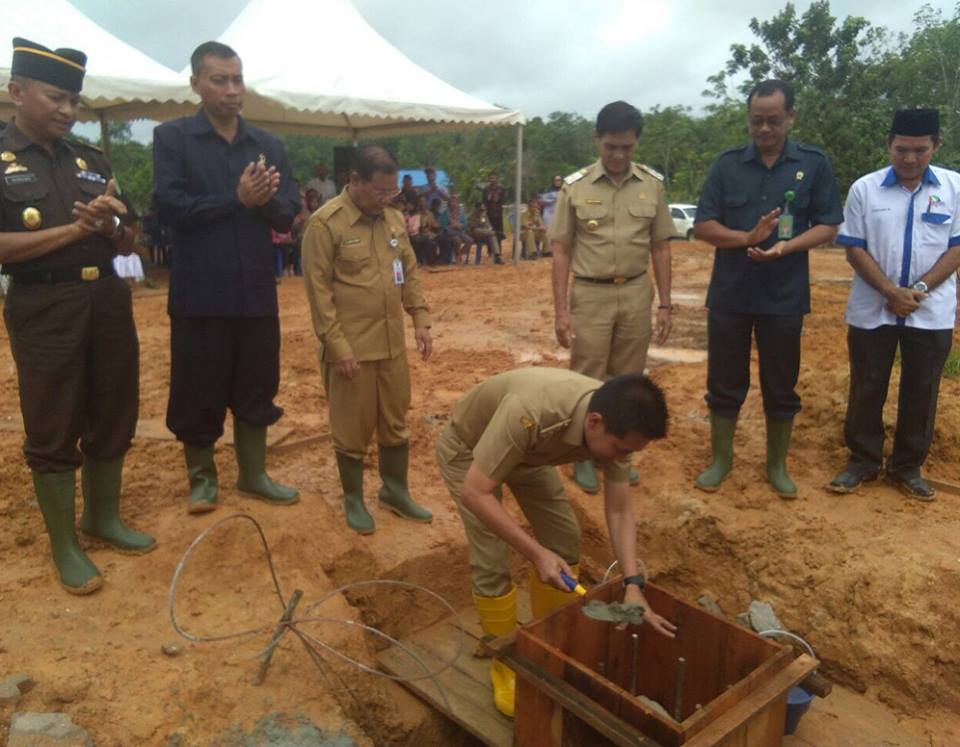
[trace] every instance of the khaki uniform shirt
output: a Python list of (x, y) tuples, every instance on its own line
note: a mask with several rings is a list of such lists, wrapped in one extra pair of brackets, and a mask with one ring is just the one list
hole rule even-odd
[[(515, 467), (566, 464), (591, 458), (584, 439), (583, 428), (591, 396), (603, 383), (569, 370), (546, 368), (523, 368), (497, 375), (473, 387), (455, 404), (450, 424), (459, 438), (472, 449), (474, 465), (486, 476), (502, 484)], [(628, 482), (629, 462), (609, 462), (602, 465), (606, 479), (615, 482)]]
[[(341, 194), (328, 202), (311, 216), (302, 243), (302, 255), (306, 285), (315, 332), (321, 344), (320, 359), (326, 362), (334, 362), (351, 353), (358, 362), (388, 359), (405, 352), (403, 311), (412, 315), (415, 328), (428, 328), (431, 324), (427, 306), (417, 276), (416, 259), (408, 238), (402, 214), (390, 206), (379, 216), (372, 218), (361, 213), (344, 188)], [(395, 257), (402, 262), (404, 283), (395, 283), (393, 265)]]
[(617, 187), (609, 178), (599, 161), (567, 177), (559, 194), (549, 230), (549, 238), (563, 243), (571, 249), (571, 268), (574, 276), (597, 279), (628, 278), (642, 274), (648, 269), (650, 249), (653, 242), (665, 240), (676, 234), (660, 176), (646, 167), (636, 163), (632, 164), (629, 176)]

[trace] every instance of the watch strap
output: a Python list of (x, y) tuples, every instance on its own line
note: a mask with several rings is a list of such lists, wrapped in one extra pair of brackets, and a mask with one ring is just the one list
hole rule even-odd
[(641, 590), (645, 588), (646, 584), (646, 579), (641, 575), (632, 575), (624, 577), (622, 582), (624, 587), (630, 585), (634, 585), (638, 586)]

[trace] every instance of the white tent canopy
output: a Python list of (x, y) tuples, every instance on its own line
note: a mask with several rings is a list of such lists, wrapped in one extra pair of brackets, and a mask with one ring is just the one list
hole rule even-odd
[(65, 47), (79, 49), (89, 55), (82, 97), (81, 120), (123, 120), (146, 118), (162, 120), (194, 111), (199, 101), (185, 80), (172, 71), (103, 29), (65, 0), (0, 0), (0, 27), (3, 31), (0, 43), (9, 45), (5, 52), (0, 45), (0, 118), (8, 120), (14, 111), (6, 89), (9, 79), (13, 37), (20, 36), (52, 48)]
[(412, 62), (375, 31), (348, 0), (252, 0), (218, 40), (234, 48), (243, 61), (247, 92), (243, 114), (248, 120), (274, 130), (353, 138), (466, 129), (481, 126), (524, 124), (522, 113), (495, 106), (462, 92)]

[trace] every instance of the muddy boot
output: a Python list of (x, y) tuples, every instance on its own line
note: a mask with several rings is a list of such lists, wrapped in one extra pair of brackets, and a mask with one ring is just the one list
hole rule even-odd
[(574, 463), (574, 469), (573, 476), (576, 483), (581, 489), (590, 494), (595, 494), (599, 492), (600, 488), (599, 482), (593, 462), (589, 460)]
[(432, 522), (432, 513), (415, 503), (410, 496), (407, 482), (409, 445), (404, 444), (399, 446), (387, 447), (379, 444), (379, 471), (383, 483), (378, 496), (381, 505), (401, 517), (424, 523)]
[[(528, 572), (528, 577), (531, 608), (533, 619), (540, 619), (556, 609), (579, 598), (574, 592), (560, 590), (540, 580), (535, 568), (531, 565)], [(574, 579), (578, 578), (580, 569), (579, 564), (570, 565)]]
[(635, 468), (631, 465), (629, 469), (628, 479), (629, 485), (634, 486), (638, 485), (640, 480), (639, 474)]
[(119, 514), (119, 502), (121, 490), (121, 477), (124, 458), (122, 456), (111, 460), (97, 460), (85, 456), (81, 479), (84, 507), (80, 523), (81, 532), (88, 537), (104, 542), (119, 552), (138, 555), (147, 553), (156, 548), (156, 541), (149, 535), (129, 529), (122, 521)]
[(733, 439), (736, 428), (737, 420), (724, 417), (711, 413), (710, 417), (711, 435), (711, 441), (713, 460), (712, 464), (698, 476), (695, 482), (696, 487), (706, 492), (714, 492), (718, 490), (721, 484), (732, 468), (733, 462)]
[[(516, 628), (516, 586), (512, 586), (508, 593), (499, 597), (481, 597), (474, 593), (473, 598), (483, 631), (487, 636), (500, 637), (507, 635)], [(515, 672), (505, 664), (495, 658), (491, 663), (490, 674), (495, 706), (506, 717), (513, 718), (515, 707)]]
[(335, 452), (339, 474), (344, 496), (344, 508), (348, 527), (363, 535), (373, 534), (375, 527), (374, 520), (365, 507), (363, 497), (363, 462), (340, 452)]
[(234, 416), (234, 441), (238, 466), (238, 478), (236, 488), (241, 491), (252, 494), (270, 503), (286, 505), (296, 504), (299, 500), (299, 493), (294, 489), (276, 483), (265, 473), (265, 460), (267, 427), (245, 423)]
[(194, 514), (205, 513), (213, 510), (217, 507), (218, 487), (218, 481), (217, 472), (214, 460), (214, 445), (202, 447), (184, 443), (184, 452), (190, 487), (190, 495), (188, 501), (188, 513)]
[(102, 584), (102, 577), (96, 567), (80, 547), (75, 528), (75, 472), (55, 473), (41, 473), (33, 471), (33, 480), (36, 495), (48, 533), (54, 562), (57, 568), (62, 586), (68, 592), (79, 595), (88, 594), (100, 588)]
[(766, 421), (767, 436), (766, 473), (768, 480), (779, 497), (786, 499), (793, 499), (797, 497), (797, 487), (788, 475), (786, 467), (786, 459), (789, 447), (794, 418), (784, 419), (775, 419), (767, 416)]

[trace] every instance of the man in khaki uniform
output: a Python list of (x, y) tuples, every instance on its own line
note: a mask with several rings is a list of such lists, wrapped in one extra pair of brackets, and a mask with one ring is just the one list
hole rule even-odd
[[(605, 506), (611, 542), (624, 577), (624, 602), (642, 604), (646, 609), (645, 620), (661, 633), (672, 637), (675, 626), (651, 610), (643, 597), (644, 578), (637, 575), (635, 522), (628, 481), (628, 456), (666, 434), (667, 410), (661, 390), (643, 374), (617, 376), (604, 383), (572, 371), (547, 368), (526, 368), (499, 374), (472, 388), (455, 405), (450, 422), (441, 433), (436, 449), (440, 471), (461, 514), (469, 542), (474, 600), (485, 634), (504, 636), (516, 627), (516, 589), (511, 577), (508, 544), (531, 561), (529, 580), (532, 612), (537, 619), (570, 600), (570, 587), (561, 574), (575, 580), (578, 574), (580, 530), (555, 465), (593, 458), (600, 462), (605, 474)], [(514, 672), (496, 660), (491, 667), (495, 704), (504, 715), (514, 715)], [(534, 530), (535, 539), (522, 530), (501, 505), (501, 486), (507, 483)]]
[(413, 317), (416, 343), (424, 361), (431, 355), (430, 315), (416, 273), (416, 259), (408, 239), (402, 214), (388, 204), (399, 192), (396, 181), (397, 165), (390, 153), (380, 146), (367, 146), (357, 151), (347, 187), (312, 216), (302, 242), (303, 269), (314, 327), (320, 342), (319, 356), (330, 410), (330, 427), (343, 489), (347, 526), (362, 534), (373, 533), (374, 521), (363, 503), (363, 458), (375, 429), (379, 446), (380, 504), (402, 517), (429, 523), (433, 515), (410, 499), (407, 482), (409, 432), (404, 419), (410, 402), (410, 380), (404, 340), (404, 310)]
[[(599, 161), (564, 178), (548, 234), (553, 255), (553, 282), (556, 336), (561, 346), (571, 349), (571, 369), (600, 380), (625, 373), (643, 373), (652, 333), (651, 311), (654, 290), (648, 273), (651, 256), (659, 300), (656, 333), (657, 344), (664, 344), (670, 331), (671, 256), (668, 240), (675, 232), (660, 174), (631, 160), (644, 122), (638, 109), (620, 100), (604, 107), (598, 114), (595, 132)], [(575, 464), (574, 479), (588, 493), (597, 493), (600, 487), (593, 464), (588, 460)], [(630, 483), (635, 484), (639, 476), (631, 468)], [(569, 276), (572, 269), (573, 285), (568, 297)]]

